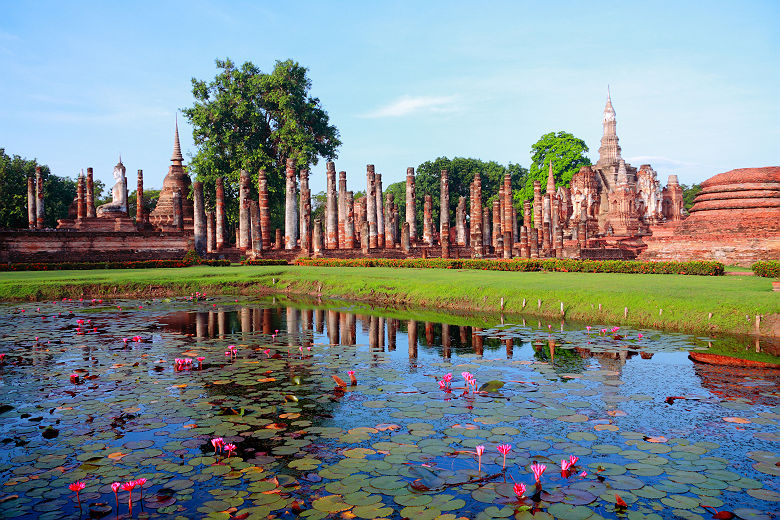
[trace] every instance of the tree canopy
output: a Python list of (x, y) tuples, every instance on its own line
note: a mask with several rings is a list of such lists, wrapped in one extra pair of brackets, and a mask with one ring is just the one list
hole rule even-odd
[(590, 160), (585, 154), (590, 150), (584, 141), (567, 132), (560, 131), (543, 135), (531, 148), (531, 157), (532, 161), (525, 185), (517, 198), (521, 200), (528, 200), (533, 198), (533, 185), (536, 180), (541, 181), (543, 192), (546, 186), (550, 161), (552, 161), (554, 178), (557, 186), (568, 186), (573, 175), (583, 166), (592, 164)]
[[(454, 228), (456, 211), (459, 197), (464, 196), (467, 200), (467, 212), (469, 208), (469, 188), (477, 173), (481, 174), (483, 206), (494, 199), (506, 173), (511, 173), (513, 189), (517, 190), (523, 186), (528, 171), (518, 164), (510, 163), (506, 166), (493, 161), (483, 161), (479, 159), (458, 157), (452, 158), (440, 157), (432, 161), (425, 161), (417, 167), (415, 173), (415, 186), (416, 218), (418, 230), (422, 230), (425, 194), (430, 194), (432, 198), (432, 218), (435, 224), (434, 228), (438, 229), (440, 210), (441, 169), (448, 169), (450, 205), (450, 225)], [(399, 221), (405, 221), (405, 199), (406, 195), (405, 180), (388, 186), (384, 191), (394, 193), (396, 203), (399, 207)]]
[(247, 170), (252, 180), (252, 190), (256, 191), (257, 171), (262, 168), (266, 170), (273, 225), (280, 225), (283, 202), (285, 165), (288, 158), (294, 159), (299, 170), (317, 164), (320, 157), (330, 160), (337, 158), (337, 149), (341, 144), (337, 128), (330, 124), (328, 114), (321, 106), (319, 99), (309, 96), (311, 85), (306, 68), (291, 60), (277, 61), (271, 73), (265, 73), (249, 61), (238, 67), (229, 59), (217, 60), (215, 65), (221, 70), (211, 82), (192, 78), (192, 88), (195, 104), (182, 111), (193, 126), (193, 137), (198, 150), (188, 167), (204, 185), (209, 205), (214, 205), (215, 178), (222, 176), (225, 181), (226, 208), (229, 221), (237, 221), (237, 201), (239, 176), (242, 169)]
[(700, 184), (693, 184), (689, 186), (685, 184), (680, 184), (683, 191), (683, 196), (685, 210), (689, 212), (694, 204), (695, 198), (702, 189)]

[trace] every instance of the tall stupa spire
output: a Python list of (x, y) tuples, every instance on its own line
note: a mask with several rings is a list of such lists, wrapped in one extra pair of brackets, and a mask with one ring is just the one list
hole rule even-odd
[(556, 193), (555, 182), (552, 165), (552, 161), (550, 158), (549, 165), (548, 176), (546, 189), (546, 193), (553, 195)]
[(178, 118), (176, 115), (175, 130), (175, 139), (172, 157), (170, 160), (176, 164), (182, 164), (183, 158), (181, 151), (179, 135), (178, 128)]
[(611, 101), (611, 94), (608, 86), (608, 98), (604, 109), (602, 122), (603, 126), (603, 136), (601, 140), (601, 145), (599, 149), (599, 159), (597, 164), (600, 166), (605, 166), (616, 163), (621, 159), (621, 152), (616, 131), (616, 116), (614, 108)]

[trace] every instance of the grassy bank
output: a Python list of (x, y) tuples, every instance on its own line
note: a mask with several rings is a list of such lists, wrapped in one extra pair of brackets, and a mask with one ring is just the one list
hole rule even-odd
[(191, 293), (198, 290), (211, 294), (259, 294), (271, 291), (328, 296), (370, 302), (384, 306), (402, 306), (494, 312), (501, 310), (501, 297), (506, 311), (550, 318), (559, 316), (562, 301), (566, 318), (603, 323), (650, 327), (691, 332), (726, 332), (739, 334), (754, 332), (755, 315), (762, 315), (761, 334), (780, 336), (780, 293), (772, 293), (771, 280), (755, 277), (695, 277), (691, 276), (537, 272), (499, 272), (462, 270), (272, 266), (214, 267), (196, 266), (179, 269), (110, 270), (0, 273), (0, 299), (26, 301), (71, 297), (159, 296)]

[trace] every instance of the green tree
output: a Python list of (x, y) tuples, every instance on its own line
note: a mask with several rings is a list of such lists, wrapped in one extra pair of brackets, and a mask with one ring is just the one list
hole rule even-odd
[[(143, 203), (145, 211), (147, 215), (154, 210), (159, 199), (160, 191), (162, 190), (143, 190)], [(137, 214), (137, 190), (133, 190), (128, 196), (128, 213), (131, 217), (135, 217)]]
[(316, 165), (319, 157), (331, 160), (337, 157), (337, 150), (341, 143), (337, 128), (330, 124), (327, 112), (321, 107), (319, 99), (309, 96), (311, 82), (307, 76), (307, 69), (292, 60), (277, 61), (271, 74), (265, 73), (249, 61), (238, 67), (229, 59), (219, 60), (215, 64), (220, 71), (211, 83), (192, 78), (194, 106), (182, 110), (193, 126), (193, 137), (198, 149), (188, 168), (202, 181), (210, 205), (214, 204), (215, 179), (221, 176), (225, 181), (226, 210), (230, 221), (236, 222), (238, 210), (237, 200), (240, 169), (248, 170), (252, 181), (252, 191), (256, 191), (258, 169), (265, 169), (268, 177), (269, 197), (273, 227), (282, 225), (285, 181), (285, 163), (288, 158), (294, 159), (298, 170)]
[(682, 183), (681, 187), (683, 191), (683, 195), (684, 205), (686, 211), (690, 211), (694, 203), (694, 199), (702, 189), (701, 184), (694, 184), (690, 186), (683, 184)]
[(590, 165), (591, 161), (586, 155), (588, 148), (584, 141), (566, 132), (560, 131), (543, 135), (531, 148), (531, 157), (532, 161), (525, 185), (517, 198), (522, 201), (532, 199), (534, 181), (540, 180), (544, 192), (547, 183), (549, 164), (552, 160), (554, 178), (557, 186), (568, 186), (573, 175), (583, 166)]

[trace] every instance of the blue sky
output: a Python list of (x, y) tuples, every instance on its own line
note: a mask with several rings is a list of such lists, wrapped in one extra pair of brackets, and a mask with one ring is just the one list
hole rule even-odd
[[(109, 2), (0, 0), (0, 148), (50, 165), (57, 175), (75, 176), (82, 167), (94, 166), (97, 177), (111, 184), (111, 170), (121, 152), (132, 187), (137, 169), (143, 169), (147, 187), (160, 187), (170, 159), (175, 112), (193, 103), (190, 78), (209, 79), (216, 74), (215, 57), (251, 62), (269, 72), (276, 60), (292, 58), (308, 68), (313, 90), (340, 131), (343, 143), (335, 167), (347, 171), (350, 189), (365, 189), (365, 164), (374, 163), (386, 186), (405, 177), (405, 168), (439, 156), (462, 156), (530, 165), (530, 147), (544, 132), (565, 130), (585, 140), (595, 161), (601, 135), (601, 116), (609, 83), (624, 157), (633, 165), (650, 162), (665, 184), (668, 174), (678, 174), (682, 183), (698, 182), (732, 168), (780, 165), (780, 1), (700, 2), (460, 2), (456, 1), (252, 2)], [(195, 151), (189, 126), (179, 118), (184, 156)], [(325, 164), (312, 167), (312, 191), (324, 190)]]

